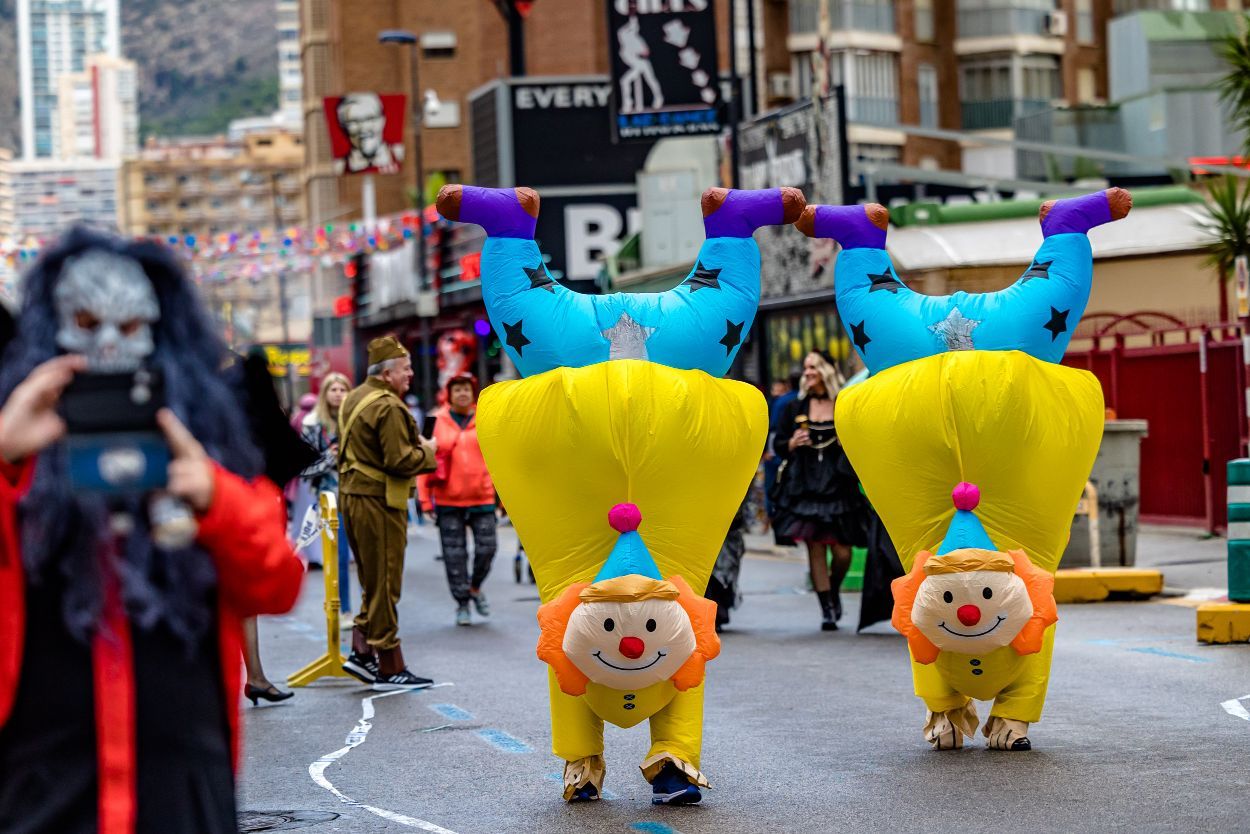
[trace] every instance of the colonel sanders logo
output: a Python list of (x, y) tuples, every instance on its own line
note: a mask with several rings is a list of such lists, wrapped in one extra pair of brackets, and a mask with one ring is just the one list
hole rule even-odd
[(406, 97), (402, 95), (382, 95), (371, 92), (358, 92), (339, 97), (327, 97), (324, 104), (335, 167), (337, 174), (398, 173), (404, 157), (403, 130)]

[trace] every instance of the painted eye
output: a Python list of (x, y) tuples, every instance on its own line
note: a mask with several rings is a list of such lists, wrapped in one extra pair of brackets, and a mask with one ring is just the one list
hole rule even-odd
[(653, 619), (649, 619), (645, 625), (647, 632), (654, 632), (657, 627), (657, 622)]
[(614, 630), (615, 624), (613, 618), (607, 618), (604, 622), (604, 627), (605, 631), (610, 632)]
[(78, 327), (83, 330), (93, 331), (99, 327), (100, 323), (99, 319), (90, 313), (85, 311), (80, 311), (75, 314), (75, 322)]
[(984, 588), (982, 593), (983, 597), (987, 600), (991, 599), (993, 596), (993, 592), (991, 588), (988, 587)]
[(949, 590), (943, 593), (943, 598), (946, 603), (953, 603), (953, 595)]
[(119, 328), (122, 334), (127, 337), (135, 335), (143, 325), (143, 321), (136, 319), (122, 323)]

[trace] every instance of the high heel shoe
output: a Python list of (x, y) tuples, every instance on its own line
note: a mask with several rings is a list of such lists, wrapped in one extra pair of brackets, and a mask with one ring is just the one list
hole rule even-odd
[(258, 706), (258, 701), (261, 699), (271, 702), (278, 702), (286, 700), (294, 696), (294, 691), (285, 691), (278, 690), (272, 683), (266, 688), (255, 687), (249, 683), (245, 685), (244, 695), (253, 703), (253, 706)]

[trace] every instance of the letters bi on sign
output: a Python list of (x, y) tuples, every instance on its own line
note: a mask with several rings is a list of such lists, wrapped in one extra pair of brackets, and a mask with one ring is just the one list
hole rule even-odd
[(627, 208), (623, 216), (620, 209), (608, 204), (592, 203), (569, 204), (564, 209), (565, 233), (565, 261), (567, 278), (575, 280), (592, 280), (598, 276), (603, 258), (617, 249), (624, 238), (637, 232), (640, 227), (641, 215), (636, 207)]

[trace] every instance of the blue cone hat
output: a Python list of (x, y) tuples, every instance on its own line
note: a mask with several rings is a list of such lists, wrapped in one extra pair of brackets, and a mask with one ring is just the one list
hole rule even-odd
[(980, 500), (980, 491), (976, 485), (962, 481), (952, 492), (952, 499), (957, 511), (939, 548), (936, 555), (943, 555), (959, 549), (970, 548), (989, 550), (998, 549), (988, 535), (980, 521), (973, 511), (978, 505)]
[(635, 504), (617, 504), (609, 511), (609, 522), (621, 535), (604, 565), (594, 579), (595, 583), (624, 576), (639, 575), (659, 581), (663, 579), (655, 562), (637, 530), (641, 520), (641, 513)]

